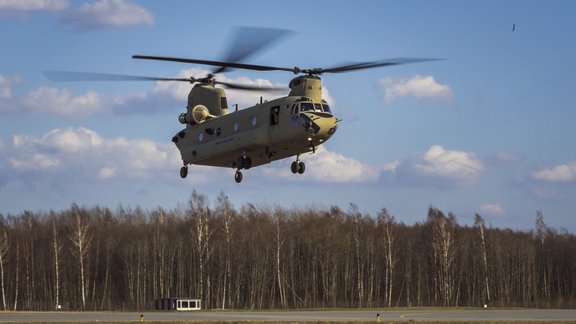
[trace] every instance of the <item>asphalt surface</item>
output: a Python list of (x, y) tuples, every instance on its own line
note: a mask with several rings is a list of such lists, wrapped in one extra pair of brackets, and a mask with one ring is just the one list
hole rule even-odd
[(0, 323), (68, 322), (101, 322), (124, 321), (139, 321), (141, 315), (145, 316), (143, 321), (197, 321), (201, 322), (218, 321), (253, 321), (272, 322), (276, 321), (289, 322), (314, 321), (375, 321), (378, 312), (382, 321), (407, 321), (411, 320), (420, 321), (500, 321), (504, 320), (524, 322), (531, 321), (563, 321), (576, 323), (576, 310), (546, 310), (526, 309), (504, 310), (483, 309), (475, 310), (441, 310), (436, 309), (432, 310), (421, 309), (415, 310), (405, 309), (407, 310), (336, 310), (314, 311), (206, 311), (184, 312), (45, 312), (0, 312)]

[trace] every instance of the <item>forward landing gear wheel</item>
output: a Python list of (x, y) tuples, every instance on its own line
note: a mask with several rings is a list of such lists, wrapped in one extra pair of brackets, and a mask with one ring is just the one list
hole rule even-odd
[(242, 180), (243, 176), (242, 171), (241, 173), (238, 169), (235, 174), (234, 179), (237, 182), (235, 183), (240, 183)]
[(291, 168), (291, 172), (294, 174), (296, 174), (298, 170), (298, 164), (295, 160), (293, 163), (292, 161)]
[(188, 168), (187, 166), (183, 166), (180, 170), (180, 175), (182, 179), (183, 177), (183, 179), (187, 177), (188, 172)]
[(305, 171), (305, 166), (304, 162), (299, 162), (298, 164), (298, 168), (297, 172), (300, 174), (303, 174)]
[(305, 171), (305, 166), (304, 162), (298, 161), (293, 161), (291, 165), (291, 170), (293, 174), (299, 173), (297, 174), (303, 174)]

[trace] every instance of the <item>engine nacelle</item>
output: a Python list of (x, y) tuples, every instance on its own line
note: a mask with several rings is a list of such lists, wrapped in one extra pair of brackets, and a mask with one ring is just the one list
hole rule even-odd
[(206, 119), (216, 117), (211, 115), (207, 107), (203, 105), (197, 105), (188, 112), (180, 114), (178, 118), (179, 122), (183, 124), (198, 124), (203, 123)]
[(206, 106), (202, 105), (196, 105), (192, 110), (191, 112), (193, 121), (198, 124), (202, 123), (207, 119), (211, 117), (213, 117), (210, 113), (208, 108)]

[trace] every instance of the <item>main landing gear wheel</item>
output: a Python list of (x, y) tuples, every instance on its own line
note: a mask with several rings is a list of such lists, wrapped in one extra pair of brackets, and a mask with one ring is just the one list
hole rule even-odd
[(291, 169), (292, 173), (297, 174), (295, 173), (302, 174), (305, 172), (305, 166), (304, 162), (298, 161), (293, 161), (291, 165)]
[(237, 182), (235, 183), (240, 183), (242, 181), (243, 175), (241, 171), (237, 170), (235, 174), (234, 179)]
[(251, 168), (252, 164), (252, 158), (243, 156), (238, 159), (237, 164), (239, 170), (241, 169), (245, 169), (247, 170)]
[(252, 164), (252, 160), (251, 158), (244, 155), (240, 157), (239, 157), (236, 164), (237, 171), (236, 172), (234, 178), (237, 183), (239, 183), (242, 181), (243, 175), (240, 170), (244, 169), (247, 170), (251, 168)]
[(183, 177), (183, 179), (187, 177), (188, 172), (188, 168), (187, 166), (183, 166), (180, 170), (180, 175), (182, 179)]

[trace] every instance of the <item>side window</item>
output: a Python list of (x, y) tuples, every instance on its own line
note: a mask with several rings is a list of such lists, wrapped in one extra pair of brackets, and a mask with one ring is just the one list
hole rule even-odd
[(270, 122), (271, 126), (277, 125), (279, 122), (279, 118), (280, 108), (279, 106), (275, 106), (271, 108), (270, 113)]

